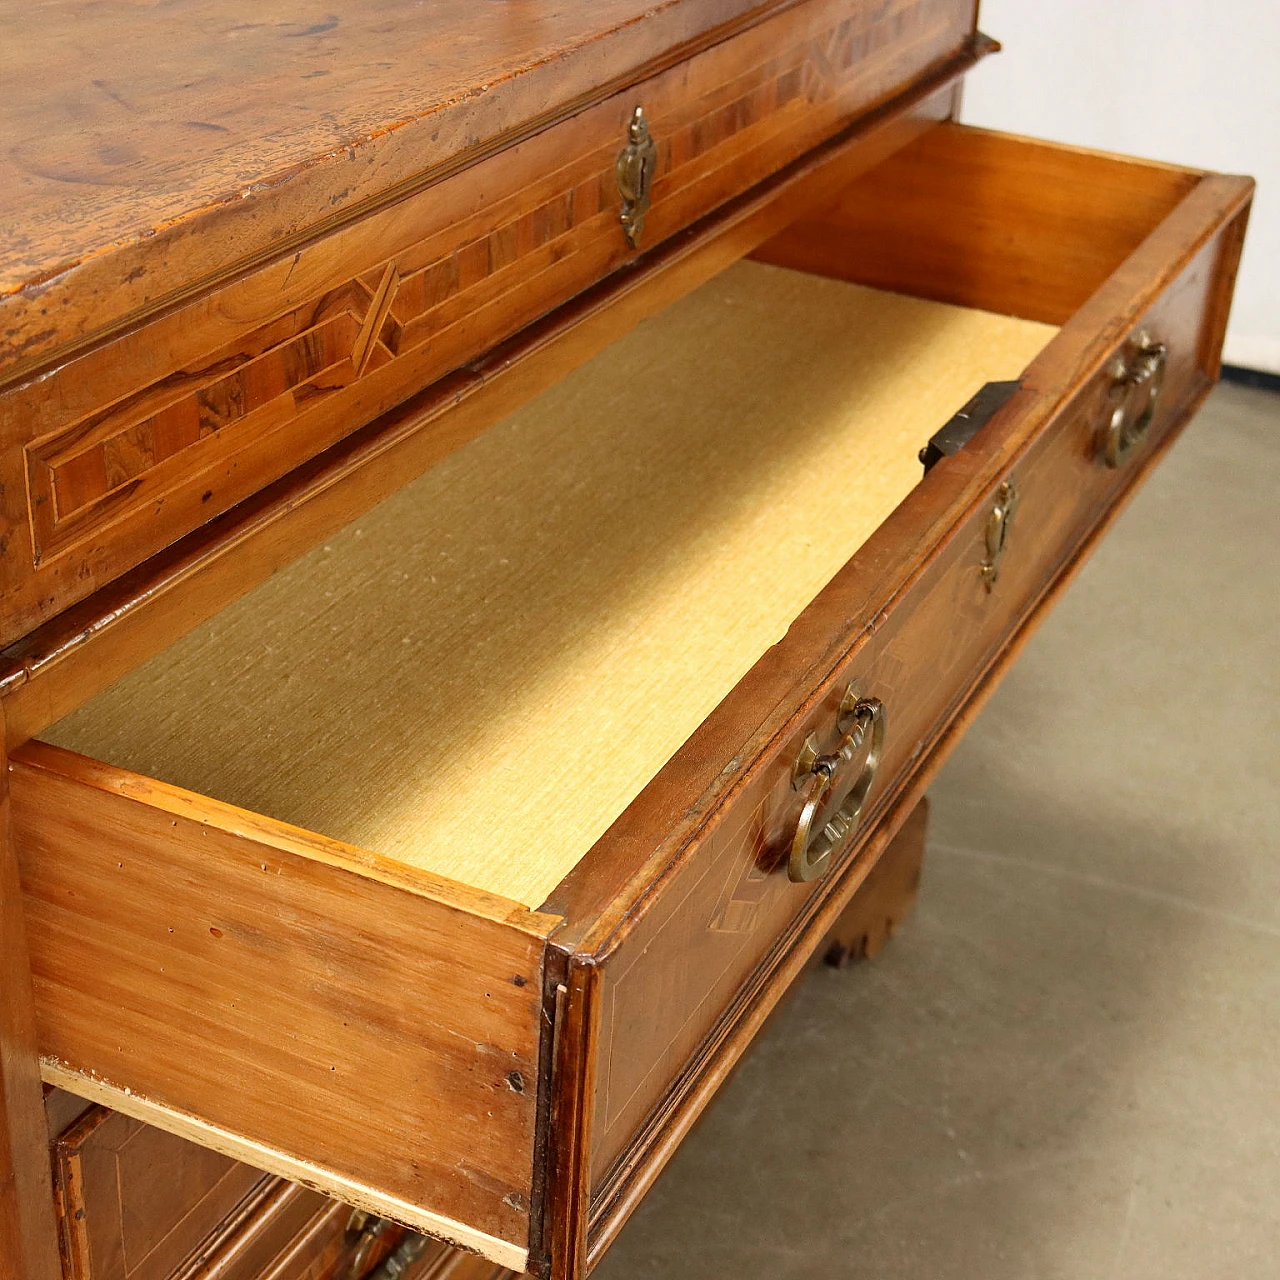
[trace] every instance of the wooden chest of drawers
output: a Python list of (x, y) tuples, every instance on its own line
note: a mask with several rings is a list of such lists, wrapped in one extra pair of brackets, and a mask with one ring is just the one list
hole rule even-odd
[[(166, 64), (132, 96), (100, 77), (36, 95), (52, 158), (22, 157), (21, 235), (9, 246), (0, 379), (6, 727), (13, 840), (6, 868), (6, 1157), (14, 1169), (0, 1231), (27, 1280), (50, 1280), (40, 1154), (22, 1109), (35, 1075), (140, 1122), (521, 1271), (585, 1275), (872, 868), (1018, 645), (1213, 383), (1250, 194), (1249, 181), (1054, 146), (953, 124), (957, 77), (992, 47), (957, 0), (674, 1), (647, 12), (619, 0), (584, 11), (526, 6), (496, 35), (447, 5), (432, 30), (400, 10), (255, 31), (229, 73), (207, 70), (240, 37), (231, 6), (214, 4), (184, 57), (209, 75), (184, 99)], [(976, 435), (923, 472), (916, 451), (987, 383), (1008, 384)], [(132, 163), (155, 183), (143, 205), (64, 192), (71, 171), (122, 185)], [(334, 54), (364, 58), (365, 80), (318, 88), (309, 115), (262, 85), (341, 76)], [(146, 117), (129, 161), (112, 114), (71, 128), (99, 80), (106, 100)], [(404, 71), (427, 48), (443, 86), (428, 103)], [(199, 112), (181, 133), (174, 102)]]

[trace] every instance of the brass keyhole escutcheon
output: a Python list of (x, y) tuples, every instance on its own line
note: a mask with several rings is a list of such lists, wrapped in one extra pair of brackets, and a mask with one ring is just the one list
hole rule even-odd
[[(807, 883), (826, 873), (833, 863), (835, 855), (858, 824), (881, 759), (886, 729), (885, 709), (881, 700), (864, 696), (856, 682), (849, 685), (837, 714), (836, 728), (840, 738), (832, 752), (820, 753), (815, 735), (809, 734), (793, 769), (793, 786), (803, 793), (803, 803), (789, 847), (787, 868), (790, 881)], [(854, 774), (851, 769), (861, 755), (861, 765)]]
[(1111, 369), (1112, 393), (1119, 401), (1112, 411), (1103, 434), (1101, 457), (1106, 467), (1114, 469), (1121, 465), (1144, 437), (1153, 419), (1167, 367), (1168, 351), (1165, 344), (1157, 341), (1145, 329), (1135, 335), (1124, 354), (1118, 357)]
[(981, 570), (983, 581), (988, 591), (992, 590), (999, 579), (1000, 565), (1009, 543), (1011, 525), (1019, 503), (1019, 495), (1015, 482), (1011, 479), (1002, 483), (988, 519), (985, 536), (986, 554)]
[(651, 203), (651, 191), (657, 167), (657, 147), (650, 133), (648, 123), (642, 107), (637, 105), (628, 126), (628, 141), (617, 157), (616, 168), (617, 183), (622, 202), (619, 218), (629, 244), (633, 249), (638, 247), (645, 219)]

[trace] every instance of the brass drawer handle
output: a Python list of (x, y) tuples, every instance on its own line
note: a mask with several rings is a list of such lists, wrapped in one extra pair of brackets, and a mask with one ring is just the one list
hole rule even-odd
[(1102, 459), (1106, 466), (1113, 469), (1123, 463), (1145, 434), (1153, 419), (1167, 366), (1168, 352), (1165, 344), (1157, 341), (1146, 331), (1140, 331), (1133, 339), (1128, 351), (1117, 359), (1112, 368), (1113, 392), (1121, 398), (1111, 415), (1103, 438)]
[(340, 1280), (364, 1280), (372, 1265), (372, 1261), (380, 1244), (382, 1235), (393, 1226), (388, 1220), (359, 1210), (352, 1210), (345, 1230), (344, 1243), (350, 1254), (340, 1274)]
[(637, 248), (651, 200), (651, 191), (657, 164), (657, 147), (650, 134), (647, 120), (641, 107), (637, 105), (628, 127), (628, 141), (616, 159), (616, 179), (622, 202), (619, 219), (631, 248)]
[(395, 1227), (389, 1220), (358, 1210), (352, 1210), (344, 1235), (344, 1247), (350, 1251), (345, 1264), (338, 1274), (338, 1280), (399, 1280), (408, 1269), (424, 1255), (431, 1242), (428, 1238), (414, 1231), (407, 1231), (387, 1256), (375, 1267), (373, 1263), (384, 1235)]
[(1008, 545), (1011, 525), (1019, 503), (1019, 495), (1015, 482), (1011, 479), (1001, 484), (995, 503), (988, 518), (985, 537), (987, 553), (981, 569), (983, 581), (988, 591), (993, 589), (999, 577), (1000, 565)]
[(431, 1243), (429, 1238), (419, 1233), (410, 1231), (390, 1254), (379, 1266), (365, 1276), (363, 1280), (400, 1280), (426, 1253)]
[[(792, 882), (809, 882), (827, 872), (835, 852), (858, 823), (882, 755), (886, 729), (886, 711), (880, 699), (864, 697), (855, 682), (848, 687), (837, 715), (837, 729), (842, 738), (833, 752), (819, 753), (815, 736), (811, 734), (806, 740), (793, 770), (793, 786), (804, 791), (804, 801), (790, 846), (787, 873)], [(869, 746), (857, 776), (846, 788), (843, 774), (869, 741)]]

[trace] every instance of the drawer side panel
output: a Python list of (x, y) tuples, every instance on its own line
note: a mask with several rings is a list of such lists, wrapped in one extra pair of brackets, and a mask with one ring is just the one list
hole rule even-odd
[(528, 1242), (545, 921), (487, 899), (487, 916), (311, 855), (288, 832), (239, 812), (39, 744), (29, 744), (11, 764), (14, 819), (30, 933), (41, 1053), (47, 1080), (265, 1169), (479, 1251), (508, 1266), (522, 1264)]

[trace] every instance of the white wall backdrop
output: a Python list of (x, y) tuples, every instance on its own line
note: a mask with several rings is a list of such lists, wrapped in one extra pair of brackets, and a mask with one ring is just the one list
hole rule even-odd
[(1004, 51), (980, 64), (967, 78), (962, 118), (970, 123), (1227, 172), (1252, 174), (1259, 182), (1227, 338), (1226, 362), (1280, 374), (1280, 4), (1275, 0), (982, 0), (980, 26), (1004, 44)]

